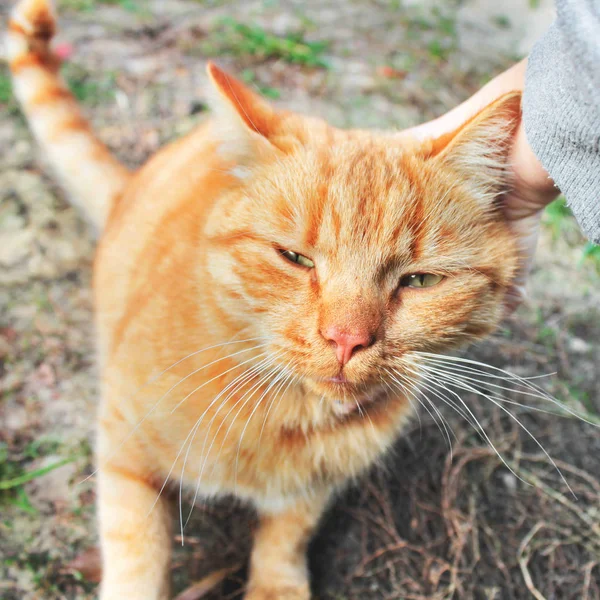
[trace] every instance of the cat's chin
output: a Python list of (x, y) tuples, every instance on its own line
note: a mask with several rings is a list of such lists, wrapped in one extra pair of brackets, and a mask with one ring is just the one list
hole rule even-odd
[(357, 385), (338, 377), (326, 378), (328, 379), (313, 380), (308, 386), (321, 403), (325, 399), (330, 405), (335, 415), (342, 417), (351, 415), (355, 413), (360, 414), (389, 397), (389, 390), (380, 383), (366, 384)]
[(348, 416), (356, 413), (361, 415), (368, 410), (374, 405), (384, 401), (389, 397), (388, 392), (381, 386), (377, 386), (360, 397), (353, 397), (334, 400), (333, 405), (334, 412), (340, 416)]

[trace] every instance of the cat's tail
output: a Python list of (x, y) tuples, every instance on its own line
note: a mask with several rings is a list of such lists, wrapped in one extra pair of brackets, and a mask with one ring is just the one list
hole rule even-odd
[(115, 159), (95, 135), (73, 96), (59, 74), (60, 59), (51, 51), (50, 42), (56, 30), (56, 23), (51, 0), (20, 0), (15, 7), (9, 20), (6, 38), (6, 55), (12, 75), (14, 93), (20, 104), (34, 134), (70, 195), (73, 201), (99, 231), (103, 228), (113, 202), (123, 189), (130, 177), (129, 171)]

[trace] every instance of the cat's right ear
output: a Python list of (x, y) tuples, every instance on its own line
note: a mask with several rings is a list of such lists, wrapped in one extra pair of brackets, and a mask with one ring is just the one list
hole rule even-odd
[(206, 67), (212, 86), (209, 103), (215, 114), (215, 133), (219, 141), (219, 153), (226, 159), (242, 167), (250, 167), (255, 163), (274, 155), (277, 151), (270, 140), (274, 133), (279, 120), (278, 115), (269, 104), (239, 81), (220, 69), (210, 61)]

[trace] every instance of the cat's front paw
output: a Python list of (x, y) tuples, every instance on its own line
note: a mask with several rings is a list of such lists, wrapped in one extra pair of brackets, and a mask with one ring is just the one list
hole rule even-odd
[(281, 587), (271, 586), (264, 586), (250, 587), (244, 596), (244, 600), (310, 600), (311, 597), (309, 584), (299, 586), (285, 586)]

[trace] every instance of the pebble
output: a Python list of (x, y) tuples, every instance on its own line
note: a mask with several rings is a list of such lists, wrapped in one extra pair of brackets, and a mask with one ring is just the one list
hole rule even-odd
[(589, 352), (591, 347), (589, 343), (582, 339), (577, 337), (574, 337), (569, 340), (568, 344), (569, 350), (577, 354), (585, 354)]

